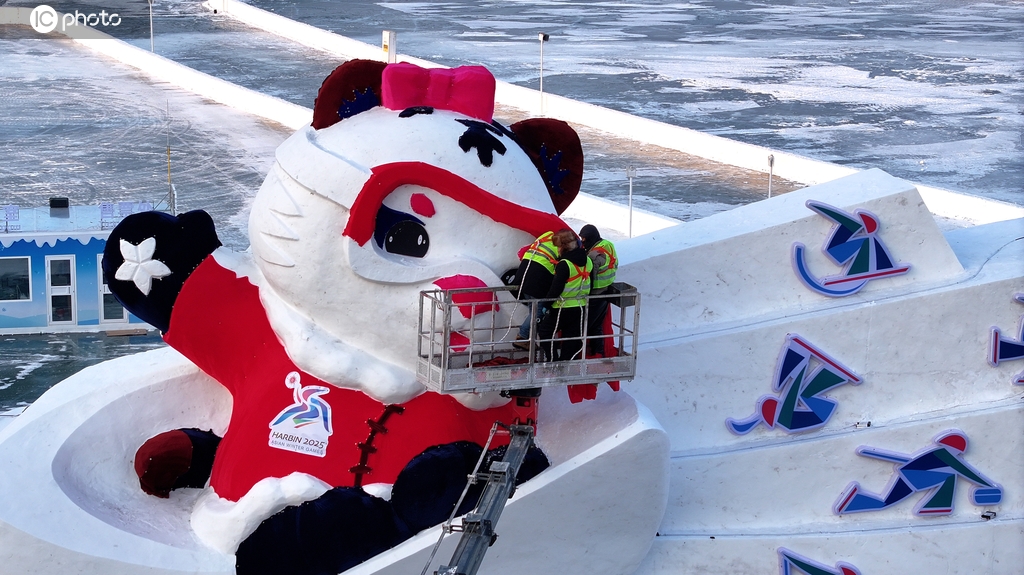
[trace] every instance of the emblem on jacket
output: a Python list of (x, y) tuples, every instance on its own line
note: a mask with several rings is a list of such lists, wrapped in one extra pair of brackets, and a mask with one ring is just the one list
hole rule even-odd
[(285, 385), (293, 390), (293, 404), (281, 411), (270, 424), (269, 446), (276, 448), (319, 457), (325, 457), (329, 436), (333, 433), (331, 425), (331, 407), (321, 396), (331, 391), (327, 386), (302, 386), (299, 372), (292, 371), (285, 378)]

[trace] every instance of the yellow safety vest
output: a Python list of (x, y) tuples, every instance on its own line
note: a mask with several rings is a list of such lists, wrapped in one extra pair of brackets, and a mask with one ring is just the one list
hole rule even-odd
[(591, 289), (590, 282), (590, 278), (593, 268), (593, 262), (587, 257), (586, 267), (582, 270), (579, 266), (568, 260), (563, 260), (568, 264), (570, 271), (570, 276), (567, 280), (561, 294), (552, 307), (557, 308), (584, 307)]
[(523, 256), (523, 260), (531, 260), (540, 264), (552, 274), (555, 274), (555, 267), (558, 261), (558, 250), (552, 240), (554, 233), (549, 231), (538, 237), (527, 249)]
[(613, 244), (607, 240), (603, 239), (594, 245), (591, 251), (596, 251), (605, 256), (605, 264), (596, 270), (592, 288), (595, 292), (609, 286), (614, 282), (618, 265), (616, 252)]

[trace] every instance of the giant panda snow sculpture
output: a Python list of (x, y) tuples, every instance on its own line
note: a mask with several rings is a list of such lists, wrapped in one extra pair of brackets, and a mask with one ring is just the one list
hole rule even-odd
[[(547, 119), (526, 120), (506, 128), (492, 120), (495, 81), (481, 66), (429, 71), (412, 65), (354, 60), (336, 68), (319, 89), (312, 125), (300, 130), (279, 147), (275, 163), (254, 202), (250, 219), (251, 253), (234, 253), (220, 246), (210, 216), (200, 211), (175, 216), (151, 211), (126, 218), (111, 234), (103, 261), (112, 292), (131, 311), (161, 330), (165, 340), (229, 390), (234, 401), (229, 426), (222, 439), (197, 430), (170, 430), (146, 442), (137, 455), (136, 468), (145, 491), (162, 497), (177, 486), (204, 486), (210, 461), (209, 487), (192, 513), (192, 528), (206, 544), (236, 556), (238, 573), (338, 573), (447, 518), (495, 420), (510, 421), (511, 407), (498, 393), (445, 396), (426, 391), (414, 378), (418, 292), (438, 287), (497, 286), (503, 273), (517, 265), (517, 249), (545, 231), (566, 227), (558, 216), (579, 191), (583, 161), (579, 138), (566, 123)], [(548, 465), (545, 456), (535, 449), (518, 479), (526, 480)], [(510, 306), (495, 301), (488, 309), (506, 322)]]

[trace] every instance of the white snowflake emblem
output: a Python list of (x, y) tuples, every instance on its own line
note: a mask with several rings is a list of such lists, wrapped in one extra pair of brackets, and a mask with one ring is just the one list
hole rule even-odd
[(122, 281), (133, 281), (143, 295), (148, 295), (151, 288), (152, 280), (161, 278), (171, 274), (171, 270), (161, 261), (152, 259), (156, 245), (155, 238), (151, 237), (142, 241), (138, 245), (134, 245), (123, 239), (120, 240), (120, 250), (124, 261), (115, 273), (115, 278)]

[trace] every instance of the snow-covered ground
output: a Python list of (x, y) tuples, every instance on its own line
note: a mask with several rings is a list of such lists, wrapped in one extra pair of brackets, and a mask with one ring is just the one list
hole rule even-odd
[(171, 86), (150, 84), (143, 76), (128, 67), (110, 62), (67, 40), (12, 38), (7, 34), (0, 38), (0, 98), (5, 102), (0, 111), (0, 204), (43, 205), (50, 196), (67, 196), (76, 204), (94, 204), (103, 201), (149, 200), (155, 203), (166, 196), (168, 188), (168, 142), (170, 146), (171, 179), (178, 192), (179, 210), (207, 209), (221, 225), (221, 237), (225, 244), (243, 248), (248, 244), (245, 232), (248, 202), (260, 185), (272, 161), (274, 150), (289, 132), (224, 106), (209, 105), (202, 99)]

